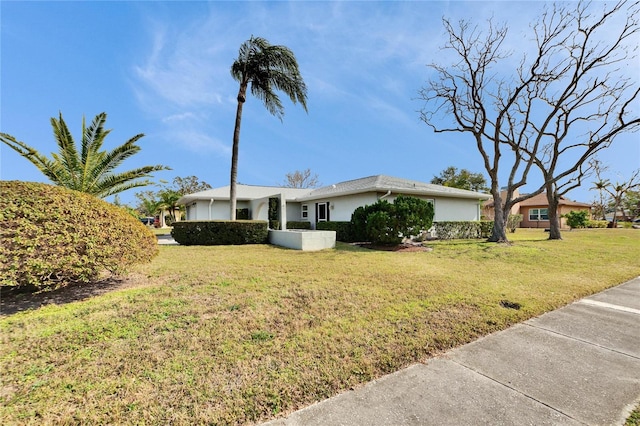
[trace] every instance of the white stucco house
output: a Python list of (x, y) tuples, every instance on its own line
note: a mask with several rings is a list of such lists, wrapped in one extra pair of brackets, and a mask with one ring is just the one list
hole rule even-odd
[[(327, 221), (349, 221), (356, 207), (373, 204), (380, 199), (386, 199), (391, 202), (399, 195), (412, 196), (430, 201), (434, 204), (435, 214), (434, 221), (468, 221), (481, 219), (481, 204), (492, 197), (486, 194), (382, 175), (377, 175), (338, 183), (320, 188), (298, 189), (292, 188), (245, 185), (237, 184), (237, 209), (243, 209), (250, 220), (268, 220), (269, 198), (279, 198), (281, 214), (280, 222), (283, 226), (289, 221), (309, 221), (313, 230), (318, 222)], [(229, 185), (183, 196), (177, 203), (186, 206), (186, 220), (229, 220)]]

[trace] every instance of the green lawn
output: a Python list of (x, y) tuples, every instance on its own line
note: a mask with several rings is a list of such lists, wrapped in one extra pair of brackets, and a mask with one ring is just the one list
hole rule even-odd
[(625, 423), (625, 426), (640, 426), (640, 404), (638, 404), (638, 405), (633, 411), (627, 419)]
[[(425, 358), (640, 275), (640, 230), (603, 229), (565, 232), (563, 241), (547, 241), (545, 232), (520, 230), (511, 235), (514, 245), (500, 245), (476, 241), (432, 242), (433, 252), (408, 253), (376, 252), (340, 244), (335, 251), (299, 252), (265, 245), (206, 247), (161, 246), (159, 256), (131, 274), (140, 284), (75, 303), (47, 307), (0, 318), (0, 367), (1, 371), (0, 414), (4, 424), (54, 424), (75, 423), (102, 424), (243, 424), (266, 420), (328, 397)], [(521, 309), (505, 308), (517, 304)]]

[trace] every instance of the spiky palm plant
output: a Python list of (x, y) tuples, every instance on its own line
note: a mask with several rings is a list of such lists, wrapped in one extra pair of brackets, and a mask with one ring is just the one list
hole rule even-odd
[(263, 102), (268, 111), (282, 120), (284, 113), (284, 108), (275, 90), (279, 90), (287, 94), (293, 103), (299, 102), (306, 111), (307, 89), (298, 68), (296, 59), (292, 51), (285, 46), (273, 45), (263, 38), (253, 36), (241, 45), (238, 57), (231, 66), (231, 73), (234, 79), (240, 83), (239, 91), (237, 97), (238, 102), (233, 139), (232, 158), (230, 182), (230, 220), (236, 220), (236, 192), (238, 151), (243, 104), (246, 100), (246, 93), (249, 86), (252, 94)]
[(176, 221), (175, 211), (179, 208), (177, 203), (181, 196), (179, 192), (169, 189), (162, 190), (158, 194), (160, 198), (159, 203), (160, 208), (166, 210), (169, 214), (172, 223)]
[(148, 178), (152, 172), (171, 169), (163, 165), (146, 166), (123, 172), (115, 172), (122, 162), (140, 151), (141, 147), (135, 143), (145, 135), (138, 134), (121, 145), (110, 151), (101, 150), (104, 140), (111, 130), (105, 130), (104, 126), (107, 116), (104, 112), (97, 115), (87, 128), (84, 117), (82, 123), (82, 140), (79, 152), (61, 113), (58, 118), (50, 118), (59, 151), (51, 154), (50, 159), (25, 143), (17, 140), (9, 134), (0, 133), (0, 140), (31, 162), (49, 179), (56, 185), (86, 193), (102, 198), (122, 192), (132, 188), (141, 187), (153, 184)]

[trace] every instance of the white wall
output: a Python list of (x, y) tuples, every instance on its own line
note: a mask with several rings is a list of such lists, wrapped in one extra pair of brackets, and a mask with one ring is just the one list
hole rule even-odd
[(435, 198), (435, 212), (434, 221), (467, 221), (480, 220), (479, 200), (469, 199), (445, 198)]
[[(329, 201), (330, 205), (329, 216), (331, 221), (350, 221), (352, 213), (357, 207), (374, 204), (382, 194), (369, 193), (315, 200), (302, 203), (294, 202), (287, 202), (287, 221), (302, 221), (301, 214), (301, 204), (308, 204), (308, 221), (315, 225), (315, 203)], [(418, 197), (427, 200), (434, 200), (435, 206), (435, 214), (434, 221), (455, 221), (480, 220), (479, 200), (467, 199), (428, 197)], [(187, 220), (229, 220), (229, 202), (216, 200), (211, 206), (211, 216), (209, 212), (209, 202), (204, 200), (198, 200), (195, 206), (191, 205), (187, 207)], [(238, 203), (237, 208), (249, 208), (254, 219), (261, 220), (268, 220), (268, 200), (259, 200), (254, 202), (243, 201)], [(394, 202), (395, 196), (385, 197), (389, 202)]]
[[(338, 197), (327, 199), (330, 204), (330, 210), (329, 215), (330, 221), (350, 221), (353, 213), (358, 207), (374, 204), (378, 201), (378, 195), (372, 191), (371, 193), (357, 194), (349, 196)], [(315, 201), (313, 204), (314, 214), (315, 216)]]
[(249, 208), (250, 210), (250, 219), (268, 221), (269, 201), (268, 197), (263, 199), (252, 201)]
[(195, 206), (189, 206), (187, 210), (187, 220), (229, 220), (229, 201), (221, 201), (215, 200), (211, 206), (209, 201), (201, 200), (197, 200)]
[[(480, 219), (479, 201), (472, 199), (465, 199), (422, 196), (416, 197), (428, 201), (433, 201), (435, 209), (434, 221), (468, 221)], [(357, 208), (361, 206), (374, 204), (384, 194), (368, 193), (349, 196), (332, 198), (326, 200), (330, 202), (330, 221), (350, 221), (353, 211)], [(313, 215), (312, 221), (315, 222), (315, 201), (309, 205), (310, 211), (310, 216)], [(397, 193), (384, 198), (391, 203), (395, 201)]]
[(302, 219), (301, 214), (301, 203), (295, 202), (287, 202), (286, 209), (287, 222), (288, 221), (298, 221), (296, 222), (308, 220), (306, 219)]

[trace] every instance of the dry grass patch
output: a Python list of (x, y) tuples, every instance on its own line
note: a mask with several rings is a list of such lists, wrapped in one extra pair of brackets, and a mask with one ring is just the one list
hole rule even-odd
[(602, 230), (566, 232), (564, 241), (546, 241), (544, 232), (517, 230), (511, 247), (475, 241), (433, 242), (433, 252), (404, 253), (378, 252), (340, 244), (336, 250), (307, 253), (265, 246), (211, 247), (164, 246), (155, 261), (136, 270), (145, 280), (141, 285), (58, 306), (52, 305), (0, 319), (2, 381), (0, 415), (5, 424), (87, 423), (156, 424), (246, 424), (265, 420), (335, 394), (438, 353), (640, 275), (637, 254), (640, 250), (640, 232), (633, 230)]

